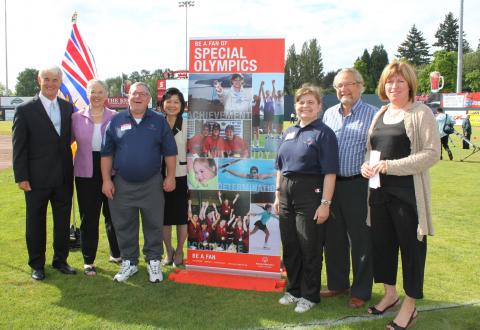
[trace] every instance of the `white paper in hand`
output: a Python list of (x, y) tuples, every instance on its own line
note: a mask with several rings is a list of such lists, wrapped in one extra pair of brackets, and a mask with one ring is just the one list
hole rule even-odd
[[(380, 151), (372, 150), (370, 153), (369, 165), (372, 167), (379, 163), (380, 159)], [(369, 187), (375, 189), (379, 187), (380, 187), (380, 177), (378, 172), (377, 174), (370, 178), (369, 181)]]

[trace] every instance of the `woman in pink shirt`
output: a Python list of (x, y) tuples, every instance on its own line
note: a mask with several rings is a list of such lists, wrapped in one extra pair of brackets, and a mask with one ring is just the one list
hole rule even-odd
[(104, 106), (107, 96), (107, 85), (101, 80), (93, 79), (87, 83), (87, 94), (91, 104), (84, 109), (72, 114), (72, 140), (77, 143), (77, 150), (74, 160), (74, 172), (81, 223), (80, 229), (81, 233), (82, 252), (84, 260), (84, 274), (90, 276), (97, 275), (94, 263), (97, 251), (99, 235), (99, 222), (100, 212), (103, 205), (103, 212), (110, 249), (110, 262), (121, 262), (119, 248), (111, 219), (106, 196), (102, 194), (102, 178), (100, 168), (100, 151), (105, 130), (112, 117), (117, 113), (113, 110), (109, 109)]

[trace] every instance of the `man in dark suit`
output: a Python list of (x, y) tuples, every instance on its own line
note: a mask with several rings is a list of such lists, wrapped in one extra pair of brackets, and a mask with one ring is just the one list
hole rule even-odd
[(36, 280), (42, 280), (46, 277), (44, 270), (46, 246), (46, 217), (48, 202), (51, 204), (54, 227), (53, 243), (54, 251), (52, 267), (67, 275), (77, 273), (67, 262), (69, 243), (69, 228), (73, 186), (73, 173), (72, 154), (70, 145), (71, 139), (71, 117), (73, 110), (73, 105), (57, 97), (62, 80), (62, 71), (58, 66), (40, 70), (38, 77), (40, 88), (40, 93), (30, 101), (18, 106), (14, 118), (12, 130), (13, 156), (13, 165), (15, 180), (21, 190), (25, 191), (26, 209), (26, 239), (29, 258), (28, 264), (32, 269), (32, 278)]

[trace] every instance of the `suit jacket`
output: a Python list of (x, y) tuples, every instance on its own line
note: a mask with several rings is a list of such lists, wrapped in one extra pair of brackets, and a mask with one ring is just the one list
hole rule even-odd
[(50, 188), (65, 184), (72, 184), (73, 178), (73, 170), (72, 153), (70, 145), (71, 141), (71, 118), (74, 106), (62, 99), (56, 98), (60, 107), (61, 121), (61, 135), (58, 135), (52, 122), (47, 114), (39, 97), (37, 96), (30, 101), (17, 106), (12, 128), (13, 160), (13, 166), (15, 182), (29, 181), (32, 189), (41, 188)]

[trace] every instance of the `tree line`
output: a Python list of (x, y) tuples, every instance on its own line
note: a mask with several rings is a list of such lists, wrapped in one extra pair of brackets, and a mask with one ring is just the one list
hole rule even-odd
[[(123, 85), (126, 81), (135, 82), (143, 82), (148, 84), (151, 95), (157, 95), (157, 80), (164, 79), (166, 71), (169, 76), (172, 71), (168, 68), (165, 69), (158, 69), (152, 72), (148, 70), (134, 71), (132, 73), (128, 74), (123, 73), (116, 77), (106, 79), (105, 81), (108, 87), (108, 92), (110, 96), (122, 96), (122, 89)], [(39, 87), (37, 81), (38, 69), (28, 68), (19, 73), (14, 95), (11, 91), (8, 95), (31, 96), (36, 95), (39, 91)], [(0, 82), (0, 95), (4, 95), (4, 87)]]
[[(450, 11), (445, 17), (443, 22), (439, 26), (435, 34), (436, 42), (432, 45), (438, 49), (431, 54), (429, 45), (422, 32), (413, 24), (404, 41), (398, 46), (396, 58), (405, 60), (415, 66), (419, 80), (419, 93), (430, 93), (430, 72), (439, 71), (444, 78), (445, 83), (442, 92), (455, 92), (456, 82), (457, 59), (459, 26), (458, 21)], [(321, 86), (326, 93), (334, 93), (332, 83), (337, 70), (324, 74), (320, 46), (315, 38), (304, 43), (299, 54), (295, 52), (294, 44), (288, 49), (285, 70), (285, 87), (287, 95), (293, 95), (303, 82), (310, 82)], [(389, 62), (388, 55), (382, 44), (374, 46), (370, 52), (366, 48), (361, 56), (357, 57), (352, 66), (362, 74), (365, 82), (365, 93), (375, 93), (377, 83), (383, 69)], [(474, 52), (465, 38), (465, 32), (463, 38), (463, 91), (480, 91), (480, 43)], [(313, 65), (314, 70), (308, 70), (307, 65)]]
[[(432, 46), (438, 48), (433, 53), (422, 32), (414, 25), (410, 28), (404, 41), (398, 46), (396, 58), (404, 59), (415, 66), (419, 80), (419, 93), (426, 93), (430, 92), (430, 72), (439, 71), (444, 78), (445, 83), (442, 92), (454, 92), (456, 84), (457, 56), (459, 26), (456, 18), (449, 12), (439, 26), (435, 34), (436, 41)], [(322, 87), (325, 93), (334, 93), (333, 80), (339, 69), (324, 73), (321, 47), (317, 39), (312, 39), (303, 43), (301, 50), (298, 54), (293, 43), (288, 49), (285, 64), (285, 95), (292, 95), (306, 81)], [(365, 83), (365, 93), (375, 93), (377, 83), (383, 69), (389, 62), (388, 55), (383, 45), (379, 44), (374, 46), (370, 52), (366, 49), (352, 64), (363, 76)], [(122, 74), (116, 77), (105, 79), (109, 89), (109, 95), (114, 96), (121, 95), (122, 84), (126, 79), (132, 82), (141, 81), (147, 83), (153, 96), (157, 93), (157, 79), (164, 79), (164, 73), (171, 71), (167, 69), (158, 69), (152, 72), (147, 70), (135, 71), (129, 74)], [(463, 81), (464, 91), (480, 91), (480, 43), (474, 52), (465, 38), (465, 32), (463, 38)], [(18, 74), (15, 95), (30, 96), (38, 94), (38, 86), (36, 82), (37, 70), (28, 68)], [(13, 94), (10, 90), (5, 92), (5, 88), (0, 82), (0, 95)]]

